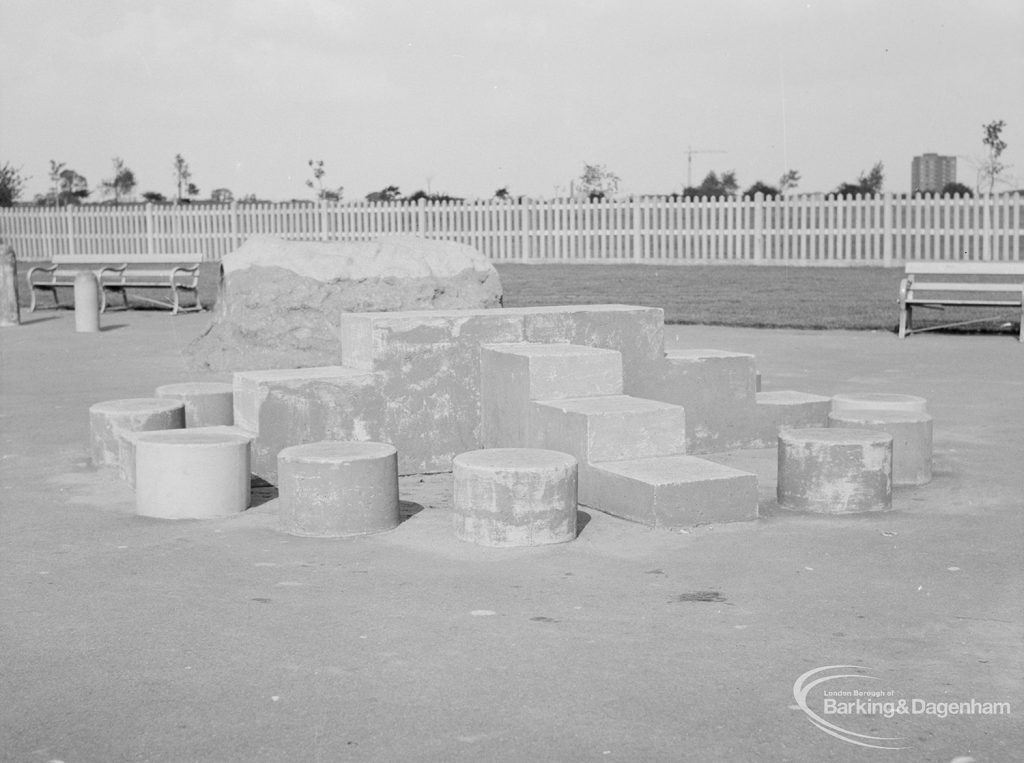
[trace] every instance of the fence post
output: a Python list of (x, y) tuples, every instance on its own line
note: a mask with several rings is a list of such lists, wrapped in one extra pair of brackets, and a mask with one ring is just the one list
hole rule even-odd
[(147, 254), (152, 256), (155, 252), (154, 229), (153, 211), (151, 202), (147, 202), (145, 206), (145, 222), (146, 236)]
[(65, 206), (66, 232), (68, 243), (68, 254), (72, 255), (76, 254), (76, 251), (74, 235), (75, 233), (71, 205)]
[(632, 232), (633, 236), (631, 258), (634, 262), (642, 259), (642, 232), (641, 219), (642, 211), (639, 197), (633, 195), (632, 200), (632, 211), (633, 219)]
[(417, 235), (421, 237), (426, 237), (426, 232), (427, 224), (425, 199), (421, 196), (417, 201)]
[(327, 200), (322, 198), (319, 201), (319, 214), (320, 236), (321, 241), (328, 241), (327, 211)]
[(529, 238), (529, 224), (528, 203), (525, 198), (520, 198), (520, 258), (522, 262), (530, 262), (531, 256)]
[(233, 197), (230, 203), (229, 228), (229, 235), (231, 243), (229, 247), (229, 251), (238, 247), (239, 243), (238, 236), (238, 214), (237, 201)]
[(764, 238), (765, 216), (765, 198), (763, 192), (757, 192), (754, 196), (754, 209), (753, 231), (754, 245), (753, 250), (754, 254), (753, 258), (755, 262), (763, 262), (765, 258), (765, 243)]
[(882, 212), (882, 227), (881, 231), (882, 239), (882, 254), (883, 266), (890, 267), (893, 263), (893, 194), (890, 192), (881, 194)]
[(994, 196), (991, 194), (982, 197), (982, 208), (979, 212), (978, 220), (982, 241), (982, 260), (986, 262), (993, 260), (993, 238), (995, 234), (994, 217), (993, 218), (994, 206)]

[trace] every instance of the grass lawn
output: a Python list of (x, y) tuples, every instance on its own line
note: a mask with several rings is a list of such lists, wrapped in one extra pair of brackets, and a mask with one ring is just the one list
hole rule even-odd
[[(903, 268), (754, 266), (750, 265), (692, 265), (672, 266), (621, 264), (496, 264), (504, 289), (505, 307), (615, 303), (662, 307), (667, 323), (701, 324), (816, 329), (895, 330), (898, 322), (897, 294)], [(1020, 318), (1011, 311), (951, 309), (942, 311), (917, 309), (914, 323), (919, 327), (975, 318), (992, 319), (965, 330), (1016, 333)], [(204, 263), (200, 272), (200, 296), (204, 304), (211, 307), (216, 299), (219, 264)], [(23, 282), (19, 291), (21, 304), (28, 305), (28, 288)], [(19, 276), (24, 279), (29, 265), (19, 263)], [(71, 303), (71, 289), (65, 289), (61, 299)], [(41, 298), (42, 305), (51, 305), (48, 295)]]
[[(850, 267), (802, 267), (734, 265), (698, 265), (670, 266), (619, 264), (547, 264), (543, 265), (497, 264), (503, 282), (505, 307), (566, 304), (621, 303), (663, 308), (668, 323), (824, 329), (880, 330), (895, 331), (898, 324), (897, 290), (903, 274), (902, 268)], [(942, 310), (915, 310), (915, 327), (979, 318), (992, 319), (965, 330), (1016, 333), (1020, 312), (963, 308)]]

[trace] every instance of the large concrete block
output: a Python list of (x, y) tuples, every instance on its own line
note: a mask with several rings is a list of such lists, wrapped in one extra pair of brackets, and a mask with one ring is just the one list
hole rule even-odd
[(779, 432), (785, 429), (815, 427), (823, 427), (828, 425), (828, 417), (832, 404), (832, 399), (828, 397), (809, 393), (788, 390), (786, 391), (756, 392), (755, 431), (750, 447), (761, 448), (776, 447)]
[(510, 447), (525, 447), (530, 443), (529, 430), (530, 401), (540, 400), (622, 394), (622, 355), (616, 351), (569, 344), (518, 344), (484, 345), (481, 354), (481, 402), (483, 447), (487, 448)]
[(611, 514), (654, 527), (671, 528), (717, 523), (752, 520), (758, 517), (758, 496), (757, 477), (753, 474), (692, 456), (677, 455), (652, 458), (633, 459), (591, 465), (588, 476), (591, 484), (589, 502), (581, 499), (581, 503)]
[(421, 472), (449, 471), (453, 455), (479, 448), (483, 441), (479, 369), (481, 345), (525, 342), (580, 344), (622, 351), (624, 367), (636, 366), (626, 374), (639, 375), (638, 366), (655, 364), (663, 346), (662, 310), (618, 305), (587, 306), (343, 314), (339, 321), (344, 366), (380, 372), (382, 390), (399, 430), (387, 439), (396, 445), (406, 466)]
[(454, 454), (479, 448), (481, 443), (480, 382), (480, 351), (483, 344), (522, 342), (522, 316), (503, 310), (464, 311), (434, 311), (346, 315), (342, 317), (344, 358), (347, 365), (378, 372), (380, 388), (388, 406), (387, 419), (397, 427), (386, 441), (394, 443), (400, 454), (400, 470), (422, 473), (449, 471)]
[(222, 279), (212, 323), (185, 351), (193, 365), (218, 370), (245, 370), (338, 364), (342, 350), (337, 332), (337, 317), (340, 312), (485, 308), (499, 308), (502, 294), (498, 273), (488, 259), (470, 246), (451, 241), (391, 235), (375, 241), (292, 241), (256, 235), (222, 259)]
[(688, 452), (692, 454), (724, 451), (748, 446), (754, 437), (756, 371), (754, 355), (710, 349), (674, 350), (666, 354), (659, 372), (642, 377), (636, 395), (681, 405), (686, 409)]
[(339, 366), (239, 372), (234, 375), (236, 425), (255, 434), (252, 450), (252, 473), (276, 485), (279, 452), (286, 447), (328, 440), (388, 441), (387, 433), (390, 425), (388, 401), (381, 392), (378, 374)]

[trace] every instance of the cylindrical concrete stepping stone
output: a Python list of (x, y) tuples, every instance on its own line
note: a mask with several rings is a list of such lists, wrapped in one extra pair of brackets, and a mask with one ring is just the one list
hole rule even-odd
[(194, 429), (143, 432), (135, 435), (136, 511), (137, 515), (170, 519), (223, 517), (244, 511), (250, 503), (250, 437), (241, 434)]
[(233, 424), (233, 387), (232, 383), (214, 382), (184, 382), (164, 385), (156, 388), (155, 393), (156, 397), (180, 400), (185, 406), (185, 427), (229, 426)]
[(924, 413), (883, 410), (870, 411), (866, 410), (829, 415), (829, 427), (865, 429), (886, 432), (893, 437), (893, 485), (918, 485), (928, 483), (932, 477), (932, 447), (933, 425), (932, 417)]
[(160, 398), (129, 398), (98, 403), (90, 406), (91, 444), (91, 456), (94, 466), (119, 465), (124, 433), (184, 428), (185, 424), (184, 404), (180, 401)]
[(285, 533), (310, 537), (341, 537), (371, 534), (393, 529), (400, 521), (398, 489), (397, 449), (389, 444), (374, 442), (323, 441), (284, 448), (278, 456), (279, 526)]
[(866, 410), (877, 411), (897, 411), (911, 413), (927, 413), (927, 400), (922, 397), (902, 394), (884, 393), (845, 393), (832, 396), (832, 412), (841, 415), (849, 412)]
[[(136, 483), (136, 438), (142, 432), (125, 432), (120, 441), (120, 451), (119, 466), (121, 479), (126, 480), (133, 488)], [(218, 426), (191, 428), (193, 432), (227, 433), (245, 436), (251, 443), (253, 435), (237, 426)]]
[(576, 536), (577, 490), (578, 461), (569, 454), (550, 450), (519, 448), (494, 448), (463, 453), (453, 458), (453, 526), (457, 538), (480, 545), (494, 547), (534, 546), (572, 541)]
[(817, 428), (788, 429), (779, 433), (777, 497), (780, 509), (827, 514), (844, 514), (890, 510), (892, 502), (892, 436), (885, 432), (862, 429)]

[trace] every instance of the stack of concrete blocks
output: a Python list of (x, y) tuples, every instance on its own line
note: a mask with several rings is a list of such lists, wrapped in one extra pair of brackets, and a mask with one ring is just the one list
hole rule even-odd
[(687, 412), (679, 405), (623, 394), (623, 358), (618, 351), (568, 344), (486, 344), (481, 354), (482, 428), (484, 447), (536, 447), (569, 453), (579, 461), (579, 503), (651, 526), (674, 527), (754, 518), (757, 514), (757, 483), (754, 475), (687, 455)]
[[(756, 439), (756, 373), (751, 355), (708, 350), (665, 353), (661, 309), (616, 305), (471, 310), (351, 313), (339, 316), (342, 356), (338, 365), (294, 370), (252, 371), (235, 373), (235, 424), (254, 433), (253, 473), (276, 483), (276, 455), (284, 447), (323, 440), (376, 440), (393, 443), (399, 451), (399, 474), (449, 472), (455, 455), (488, 446), (539, 447), (567, 451), (579, 459), (581, 503), (659, 527), (754, 518), (756, 514), (756, 477), (697, 458), (693, 455), (750, 446)], [(544, 424), (531, 434), (533, 417), (517, 422), (507, 415), (508, 437), (484, 434), (484, 393), (497, 383), (482, 366), (483, 355), (502, 354), (498, 346), (521, 348), (504, 354), (510, 366), (526, 364), (501, 383), (505, 393)]]

